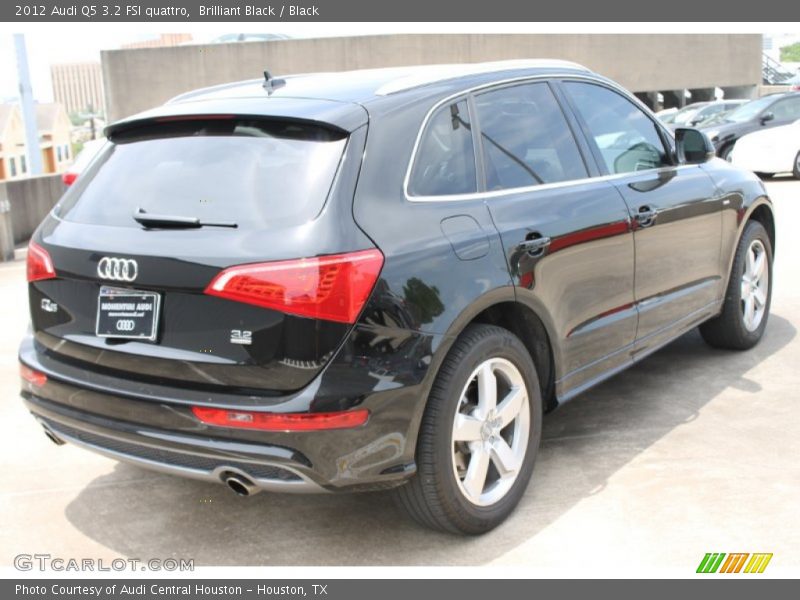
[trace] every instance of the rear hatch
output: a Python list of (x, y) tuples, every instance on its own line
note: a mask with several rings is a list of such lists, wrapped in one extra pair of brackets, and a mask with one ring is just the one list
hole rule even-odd
[(280, 394), (304, 387), (320, 371), (342, 343), (370, 293), (382, 265), (382, 257), (352, 220), (352, 198), (365, 136), (365, 126), (352, 132), (329, 124), (293, 118), (216, 115), (147, 118), (111, 132), (110, 141), (40, 227), (29, 251), (30, 307), (37, 348), (60, 360), (136, 382), (265, 395)]

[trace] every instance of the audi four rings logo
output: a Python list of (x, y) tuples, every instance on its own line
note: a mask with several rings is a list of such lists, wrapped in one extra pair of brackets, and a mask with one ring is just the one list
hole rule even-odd
[(131, 282), (135, 280), (138, 274), (138, 265), (136, 260), (111, 257), (103, 257), (99, 262), (97, 268), (97, 273), (100, 278), (110, 280)]
[(133, 331), (135, 328), (135, 322), (130, 319), (120, 319), (122, 320), (117, 320), (116, 325), (116, 329), (120, 331)]

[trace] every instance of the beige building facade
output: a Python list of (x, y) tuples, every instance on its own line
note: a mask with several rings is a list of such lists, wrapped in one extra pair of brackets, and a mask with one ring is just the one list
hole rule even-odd
[[(73, 160), (71, 144), (71, 123), (64, 106), (54, 103), (36, 105), (37, 128), (42, 159), (43, 174), (61, 173), (66, 170)], [(30, 168), (28, 164), (24, 126), (21, 111), (17, 104), (0, 104), (0, 181), (16, 179), (30, 176)]]
[(54, 101), (64, 106), (68, 114), (79, 113), (99, 112), (105, 114), (105, 102), (101, 67), (100, 63), (87, 62), (83, 63), (55, 64), (51, 66), (51, 75)]

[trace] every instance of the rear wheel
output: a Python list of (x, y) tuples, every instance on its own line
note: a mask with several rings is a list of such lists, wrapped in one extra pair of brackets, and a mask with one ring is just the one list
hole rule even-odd
[(800, 152), (799, 150), (794, 160), (793, 172), (793, 176), (797, 179), (800, 179)]
[(744, 350), (753, 347), (762, 337), (768, 318), (771, 299), (772, 279), (772, 250), (769, 237), (763, 225), (756, 221), (749, 221), (746, 225), (738, 246), (734, 260), (722, 312), (719, 316), (701, 325), (699, 330), (706, 342), (715, 347)]
[(535, 366), (522, 342), (507, 330), (489, 325), (472, 325), (459, 337), (442, 365), (430, 395), (420, 430), (417, 449), (417, 474), (405, 485), (394, 490), (400, 505), (418, 522), (432, 528), (461, 534), (480, 534), (495, 528), (510, 514), (521, 498), (530, 479), (541, 436), (542, 400)]

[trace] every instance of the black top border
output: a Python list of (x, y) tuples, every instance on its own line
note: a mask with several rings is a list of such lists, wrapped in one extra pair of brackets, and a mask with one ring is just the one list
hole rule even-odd
[(104, 1), (84, 0), (12, 0), (0, 3), (0, 22), (19, 23), (59, 22), (394, 22), (478, 23), (483, 22), (702, 22), (706, 23), (767, 21), (785, 23), (788, 30), (792, 28), (792, 21), (800, 21), (800, 4), (779, 0), (760, 0), (756, 2), (720, 2), (716, 0), (672, 0), (666, 4), (631, 0), (580, 1), (574, 0), (492, 0), (488, 3), (469, 0), (408, 0), (389, 2), (378, 0), (316, 0), (292, 3), (263, 0), (117, 0)]

